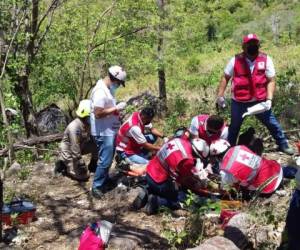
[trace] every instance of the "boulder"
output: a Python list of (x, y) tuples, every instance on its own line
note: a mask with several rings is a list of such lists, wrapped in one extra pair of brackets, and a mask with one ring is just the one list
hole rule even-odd
[(60, 132), (64, 130), (68, 123), (68, 121), (67, 117), (59, 107), (56, 104), (52, 104), (47, 107), (43, 109), (36, 114), (36, 117), (38, 129), (41, 135), (53, 134), (56, 133)]
[(131, 250), (140, 249), (139, 246), (138, 241), (129, 238), (117, 237), (113, 237), (109, 240), (109, 244), (107, 249), (122, 250)]
[(9, 177), (17, 174), (22, 168), (22, 167), (19, 163), (15, 161), (7, 170), (5, 174), (6, 174), (7, 177)]
[(248, 237), (251, 227), (251, 216), (248, 214), (244, 213), (240, 213), (235, 215), (229, 220), (229, 221), (224, 231), (224, 237), (230, 240), (235, 243), (235, 245), (241, 249), (245, 249), (249, 246), (250, 242)]
[(221, 236), (215, 236), (205, 241), (200, 245), (194, 248), (190, 248), (186, 250), (239, 250), (239, 248), (231, 241)]

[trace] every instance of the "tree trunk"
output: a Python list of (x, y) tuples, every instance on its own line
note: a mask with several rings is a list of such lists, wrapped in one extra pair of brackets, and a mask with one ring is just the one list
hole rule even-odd
[[(33, 106), (32, 99), (32, 95), (29, 88), (29, 74), (27, 71), (24, 76), (19, 76), (17, 81), (14, 87), (15, 92), (18, 96), (20, 100), (20, 107), (24, 121), (24, 123), (26, 131), (26, 136), (30, 138), (31, 135), (38, 136), (38, 131), (36, 121), (35, 112)], [(27, 68), (27, 66), (24, 67)]]
[(157, 0), (158, 10), (160, 20), (160, 24), (158, 26), (158, 45), (157, 50), (158, 56), (157, 54), (158, 62), (158, 73), (159, 97), (161, 101), (162, 109), (162, 110), (164, 114), (167, 110), (167, 101), (166, 84), (166, 80), (164, 62), (164, 53), (163, 49), (164, 43), (164, 36), (163, 31), (164, 33), (165, 12), (165, 8), (166, 0)]

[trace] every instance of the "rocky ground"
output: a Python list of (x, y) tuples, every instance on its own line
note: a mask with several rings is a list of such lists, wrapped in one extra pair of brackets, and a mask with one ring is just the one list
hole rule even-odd
[[(102, 200), (93, 200), (89, 193), (92, 177), (88, 183), (78, 183), (62, 176), (54, 177), (52, 173), (53, 163), (38, 162), (31, 166), (25, 166), (7, 178), (4, 185), (6, 198), (16, 195), (23, 195), (32, 200), (37, 205), (37, 220), (27, 225), (19, 225), (17, 236), (10, 245), (2, 245), (2, 249), (77, 249), (80, 236), (87, 223), (100, 219), (105, 219), (115, 224), (110, 243), (107, 249), (170, 249), (168, 242), (164, 237), (166, 228), (170, 229), (170, 232), (179, 232), (185, 229), (189, 212), (180, 210), (173, 214), (165, 212), (152, 216), (148, 216), (142, 212), (131, 211), (130, 205), (136, 192), (135, 188), (129, 189), (119, 187), (106, 194)], [(279, 243), (284, 226), (284, 219), (291, 193), (291, 185), (287, 184), (285, 192), (273, 195), (271, 198), (261, 199), (255, 203), (249, 212), (249, 204), (245, 204), (243, 211), (254, 216), (250, 223), (252, 231), (245, 233), (250, 234), (257, 230), (261, 232), (260, 226), (264, 226), (271, 217), (270, 226), (263, 235), (254, 235), (251, 239), (255, 241), (259, 241), (258, 237)], [(210, 226), (210, 236), (224, 234), (217, 222), (213, 222)], [(270, 152), (267, 157), (275, 158), (283, 163), (289, 161), (290, 158), (284, 155)], [(273, 214), (278, 214), (278, 219), (273, 218)], [(201, 230), (199, 225), (199, 235)]]

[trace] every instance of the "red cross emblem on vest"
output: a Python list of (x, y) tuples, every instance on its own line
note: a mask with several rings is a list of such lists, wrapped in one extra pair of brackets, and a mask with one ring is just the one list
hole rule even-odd
[(173, 148), (174, 146), (175, 148), (175, 145), (170, 143), (168, 143), (167, 148), (167, 150), (172, 150)]
[(248, 155), (244, 154), (242, 155), (240, 155), (240, 156), (242, 160), (243, 161), (251, 159), (250, 158)]

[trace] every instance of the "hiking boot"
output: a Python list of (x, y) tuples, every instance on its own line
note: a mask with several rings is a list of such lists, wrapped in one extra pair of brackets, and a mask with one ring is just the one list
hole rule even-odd
[(294, 152), (293, 148), (289, 146), (284, 146), (286, 147), (279, 147), (279, 151), (280, 151), (288, 155), (293, 155), (294, 153)]
[(65, 164), (62, 160), (59, 160), (55, 162), (55, 166), (53, 172), (54, 170), (54, 175), (57, 176), (61, 174), (64, 175), (66, 175), (67, 170), (67, 166)]
[(95, 159), (91, 159), (89, 164), (88, 165), (88, 169), (90, 173), (95, 173), (97, 166), (97, 162), (99, 161)]
[(92, 188), (91, 195), (92, 193), (93, 198), (100, 199), (104, 196), (104, 193), (102, 192), (103, 191), (97, 188)]
[(158, 209), (158, 201), (157, 196), (156, 196), (152, 194), (151, 193), (148, 197), (148, 200), (146, 205), (145, 206), (145, 211), (147, 215), (152, 215), (157, 213)]
[(136, 198), (134, 200), (132, 204), (132, 209), (137, 210), (138, 210), (145, 206), (147, 202), (147, 198), (148, 198), (147, 192), (144, 188), (140, 187), (136, 188), (138, 189), (138, 194)]

